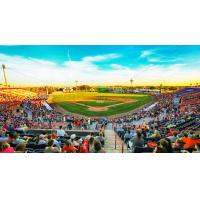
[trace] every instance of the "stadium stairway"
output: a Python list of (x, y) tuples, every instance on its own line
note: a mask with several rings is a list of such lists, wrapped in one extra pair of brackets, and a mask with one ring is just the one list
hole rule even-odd
[[(105, 144), (104, 148), (107, 153), (122, 153), (122, 144), (123, 142), (124, 146), (123, 152), (126, 153), (130, 153), (126, 146), (119, 136), (117, 135), (116, 134), (112, 128), (110, 124), (109, 124), (105, 130)], [(115, 136), (116, 138), (116, 150), (115, 147)]]

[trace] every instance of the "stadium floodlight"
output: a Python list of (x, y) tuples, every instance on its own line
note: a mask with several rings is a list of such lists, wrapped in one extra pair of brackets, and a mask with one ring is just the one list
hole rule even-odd
[(133, 79), (131, 77), (130, 81), (131, 85), (132, 88)]
[(75, 80), (76, 86), (76, 92), (77, 90), (78, 80)]
[(5, 86), (7, 89), (8, 85), (6, 75), (5, 68), (6, 70), (6, 68), (5, 64), (2, 64), (3, 73)]

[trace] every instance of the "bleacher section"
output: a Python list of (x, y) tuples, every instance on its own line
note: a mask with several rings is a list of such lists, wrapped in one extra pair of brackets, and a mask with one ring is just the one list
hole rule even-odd
[(175, 95), (180, 97), (181, 100), (180, 105), (180, 106), (184, 107), (182, 106), (192, 105), (196, 105), (200, 104), (200, 88), (198, 87), (194, 87), (196, 88), (186, 88), (181, 90), (174, 93)]
[[(26, 145), (26, 152), (29, 153), (44, 153), (44, 151), (47, 146), (47, 144), (39, 144), (36, 142), (37, 138), (39, 138), (40, 135), (45, 134), (51, 135), (54, 131), (55, 134), (56, 130), (52, 129), (35, 129), (37, 130), (32, 129), (34, 130), (23, 131), (19, 131), (12, 132), (7, 131), (7, 136), (11, 134), (11, 133), (16, 134), (16, 132), (19, 134), (19, 139), (24, 139), (24, 137), (28, 137), (29, 138)], [(56, 140), (58, 141), (59, 145), (61, 148), (65, 145), (65, 141), (70, 139), (71, 135), (75, 134), (76, 136), (75, 141), (78, 141), (81, 137), (83, 140), (87, 136), (92, 134), (95, 137), (99, 135), (99, 131), (85, 130), (86, 131), (74, 130), (69, 130), (65, 131), (66, 135), (63, 137), (57, 137)], [(15, 149), (17, 145), (17, 143), (10, 142), (10, 146), (14, 148)]]

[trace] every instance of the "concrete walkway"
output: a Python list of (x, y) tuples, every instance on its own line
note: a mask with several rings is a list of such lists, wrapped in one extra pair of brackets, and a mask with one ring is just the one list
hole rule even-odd
[[(107, 153), (122, 153), (122, 147), (122, 143), (124, 143), (121, 139), (119, 136), (116, 136), (116, 150), (115, 147), (115, 134), (114, 130), (110, 127), (108, 126), (105, 131), (105, 144), (104, 148)], [(127, 149), (126, 145), (124, 144), (124, 150), (123, 152), (125, 153), (129, 153), (129, 151)]]

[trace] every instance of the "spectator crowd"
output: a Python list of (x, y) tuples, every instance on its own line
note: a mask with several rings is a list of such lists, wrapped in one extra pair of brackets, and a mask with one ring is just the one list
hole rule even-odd
[[(199, 105), (187, 105), (181, 108), (173, 103), (173, 94), (162, 94), (157, 98), (156, 103), (152, 104), (149, 108), (144, 108), (134, 113), (121, 117), (109, 119), (104, 118), (98, 119), (93, 119), (81, 117), (77, 117), (73, 115), (64, 115), (58, 112), (53, 108), (45, 106), (45, 99), (40, 97), (25, 98), (16, 100), (16, 96), (14, 97), (9, 96), (9, 101), (0, 101), (0, 153), (11, 153), (15, 152), (22, 153), (40, 152), (53, 153), (101, 153), (105, 152), (104, 148), (105, 140), (104, 130), (109, 122), (115, 131), (127, 146), (130, 152), (136, 152), (134, 153), (144, 152), (167, 153), (177, 152), (181, 153), (194, 152), (200, 152), (200, 109)], [(66, 130), (92, 130), (96, 130), (98, 134), (90, 133), (83, 137), (73, 134), (69, 135)], [(43, 131), (37, 135), (31, 134), (27, 135), (26, 131), (36, 128), (45, 129), (51, 129), (51, 133)], [(2, 99), (7, 97), (1, 96)]]
[(200, 105), (193, 105), (195, 106), (188, 105), (181, 109), (178, 105), (174, 105), (173, 100), (173, 94), (164, 94), (159, 97), (157, 102), (151, 110), (144, 109), (132, 115), (120, 118), (114, 119), (113, 122), (113, 126), (116, 132), (124, 141), (127, 145), (131, 152), (139, 153), (140, 152), (170, 153), (176, 152), (179, 153), (196, 152), (200, 152)]

